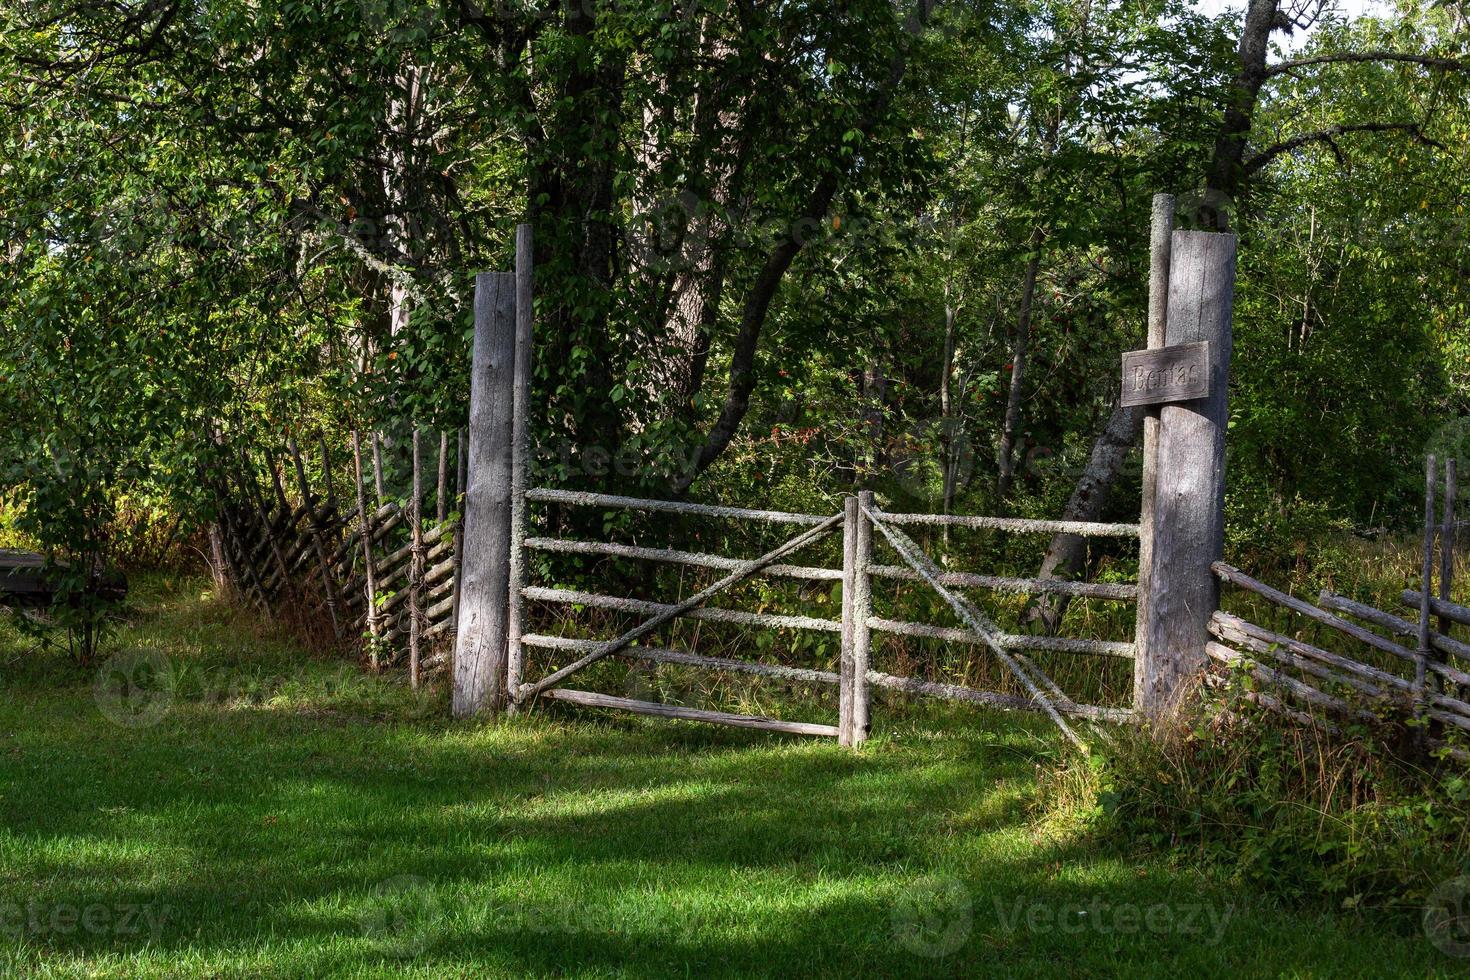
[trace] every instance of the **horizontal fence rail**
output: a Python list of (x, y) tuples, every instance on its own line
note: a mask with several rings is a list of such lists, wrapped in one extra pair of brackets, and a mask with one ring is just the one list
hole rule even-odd
[(887, 523), (898, 525), (932, 525), (1003, 531), (1021, 534), (1072, 535), (1095, 537), (1138, 538), (1140, 534), (1140, 525), (1087, 522), (931, 514), (904, 514), (875, 511), (874, 516)]
[(554, 503), (576, 506), (598, 506), (616, 509), (624, 509), (779, 523), (816, 526), (827, 520), (826, 516), (778, 511), (701, 504), (678, 501), (647, 499), (596, 493), (538, 488), (526, 491), (526, 499), (533, 502)]
[[(1136, 647), (1130, 642), (1000, 633), (979, 638), (972, 630), (887, 619), (849, 609), (850, 593), (868, 590), (872, 581), (925, 582), (927, 578), (912, 568), (873, 562), (870, 543), (853, 552), (852, 526), (845, 530), (843, 568), (785, 562), (768, 564), (758, 571), (761, 576), (809, 582), (843, 582), (843, 619), (743, 610), (701, 603), (689, 606), (578, 589), (524, 584), (515, 597), (526, 602), (576, 606), (656, 618), (682, 618), (756, 628), (806, 630), (842, 635), (842, 669), (835, 671), (706, 656), (656, 645), (624, 645), (615, 652), (619, 658), (841, 687), (843, 716), (838, 727), (844, 740), (861, 741), (856, 728), (866, 729), (864, 692), (868, 686), (1010, 710), (1050, 711), (1091, 721), (1131, 722), (1133, 710), (1076, 704), (1027, 659), (1023, 669), (1040, 684), (1035, 696), (1004, 694), (919, 678), (899, 677), (849, 663), (851, 653), (860, 653), (870, 632), (975, 646), (989, 643), (1021, 659), (1023, 651), (1133, 658)], [(541, 488), (526, 490), (527, 502), (617, 509), (816, 527), (833, 520), (820, 515)], [(746, 567), (749, 560), (725, 555), (607, 541), (549, 537), (523, 533), (520, 546), (527, 552), (617, 558), (732, 572)], [(933, 575), (941, 585), (1023, 595), (1050, 595), (1118, 602), (1137, 602), (1139, 585), (1015, 577), (936, 570)], [(900, 524), (969, 527), (1027, 534), (1069, 534), (1124, 539), (1138, 537), (1139, 525), (934, 515), (886, 514), (873, 506), (873, 518)], [(519, 703), (566, 688), (557, 686), (606, 646), (604, 641), (527, 633), (518, 638), (520, 647), (576, 654), (582, 659), (534, 683), (520, 683), (511, 694)], [(579, 693), (576, 698), (555, 698), (589, 706), (595, 703)], [(594, 704), (617, 708), (619, 701), (603, 699)], [(854, 515), (867, 527), (867, 517), (859, 513)]]
[[(1378, 726), (1387, 722), (1402, 725), (1408, 737), (1463, 761), (1470, 761), (1470, 749), (1449, 742), (1444, 734), (1452, 729), (1470, 733), (1470, 702), (1461, 693), (1470, 689), (1470, 673), (1427, 655), (1431, 651), (1459, 657), (1470, 652), (1465, 644), (1448, 636), (1421, 632), (1421, 626), (1373, 607), (1323, 590), (1317, 606), (1270, 586), (1222, 561), (1212, 567), (1222, 582), (1233, 585), (1306, 622), (1385, 658), (1379, 665), (1313, 641), (1265, 627), (1223, 610), (1215, 612), (1209, 623), (1208, 657), (1212, 663), (1250, 675), (1262, 687), (1242, 693), (1248, 700), (1301, 724), (1313, 724), (1340, 735), (1342, 723)], [(1419, 637), (1425, 648), (1414, 650), (1353, 621), (1359, 620), (1398, 636)], [(1403, 601), (1417, 607), (1424, 601), (1422, 592), (1404, 592)], [(1216, 675), (1204, 678), (1210, 686), (1223, 687), (1228, 678)], [(1412, 677), (1393, 672), (1392, 666), (1412, 670)]]

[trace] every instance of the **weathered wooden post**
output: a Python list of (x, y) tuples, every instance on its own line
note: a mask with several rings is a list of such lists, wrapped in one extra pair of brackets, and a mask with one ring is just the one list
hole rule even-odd
[(521, 639), (523, 632), (524, 603), (522, 591), (526, 583), (524, 543), (527, 529), (527, 514), (525, 496), (530, 476), (531, 442), (529, 419), (533, 340), (533, 276), (532, 231), (529, 223), (517, 226), (516, 249), (515, 363), (513, 375), (510, 559), (508, 594), (509, 610), (507, 645), (507, 687), (513, 712), (522, 678), (524, 655)]
[[(1227, 233), (1173, 231), (1170, 236), (1167, 278), (1167, 312), (1162, 347), (1124, 355), (1123, 405), (1161, 405), (1146, 451), (1134, 707), (1149, 721), (1166, 720), (1205, 670), (1209, 620), (1218, 607), (1219, 587), (1211, 565), (1223, 555), (1225, 442), (1228, 419), (1227, 389), (1231, 354), (1236, 237)], [(1151, 296), (1151, 348), (1156, 337)], [(1156, 233), (1162, 221), (1161, 208), (1155, 208)]]
[(869, 571), (871, 561), (872, 527), (865, 510), (874, 508), (872, 491), (862, 491), (859, 495), (847, 497), (844, 502), (842, 627), (839, 672), (839, 745), (859, 746), (867, 739), (870, 729), (870, 702), (867, 675), (870, 664), (871, 630), (867, 623), (871, 615), (871, 579)]
[(370, 661), (373, 669), (377, 670), (379, 666), (379, 628), (377, 606), (375, 561), (372, 548), (377, 515), (368, 516), (363, 480), (362, 454), (359, 433), (355, 430), (351, 433), (357, 506), (359, 513), (360, 539), (363, 551), (366, 607), (365, 614), (370, 636)]
[(422, 529), (422, 517), (421, 434), (419, 427), (415, 426), (412, 433), (412, 498), (410, 502), (411, 534), (411, 555), (409, 567), (410, 684), (413, 690), (419, 689), (421, 654), (420, 643), (422, 630), (423, 594), (422, 588), (425, 571), (425, 560)]
[(454, 715), (461, 717), (500, 710), (505, 690), (509, 607), (512, 457), (512, 412), (515, 353), (516, 276), (511, 273), (481, 273), (476, 277), (474, 334), (472, 356), (467, 478), (463, 518), (462, 589), (454, 662), (452, 706)]

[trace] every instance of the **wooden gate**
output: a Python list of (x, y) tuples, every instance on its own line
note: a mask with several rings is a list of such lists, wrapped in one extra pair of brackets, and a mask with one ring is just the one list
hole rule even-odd
[[(1235, 246), (1232, 235), (1173, 231), (1172, 198), (1156, 200), (1149, 348), (1203, 349), (1206, 377), (1181, 397), (1147, 399), (1145, 426), (1145, 498), (1141, 525), (883, 512), (868, 491), (845, 499), (839, 514), (804, 514), (618, 496), (531, 486), (528, 415), (532, 348), (530, 230), (518, 228), (516, 273), (483, 273), (477, 280), (462, 591), (454, 668), (454, 710), (459, 715), (526, 707), (539, 698), (646, 714), (862, 742), (870, 729), (869, 689), (875, 687), (987, 706), (1043, 711), (1075, 740), (1067, 720), (1127, 721), (1135, 711), (1077, 703), (1044, 674), (1029, 654), (1040, 651), (1135, 659), (1135, 706), (1154, 719), (1171, 710), (1184, 686), (1202, 673), (1218, 588), (1210, 563), (1219, 560), (1223, 539), (1223, 455)], [(591, 692), (564, 685), (578, 672), (610, 656), (838, 686), (838, 723), (826, 725), (695, 709)], [(904, 530), (922, 524), (1026, 534), (1140, 539), (1141, 585), (1016, 578), (941, 570)], [(745, 558), (601, 541), (530, 536), (531, 505), (631, 510), (803, 528), (799, 533), (757, 558)], [(526, 555), (534, 552), (613, 556), (725, 571), (725, 577), (685, 600), (665, 603), (528, 584)], [(969, 588), (1138, 602), (1137, 634), (1131, 643), (1003, 633), (958, 591)], [(640, 643), (677, 617), (841, 635), (839, 670), (827, 671), (709, 656)], [(874, 634), (919, 637), (984, 647), (1016, 678), (1025, 695), (1006, 694), (876, 671), (871, 665)], [(840, 620), (713, 607), (709, 601), (755, 575), (842, 583)], [(572, 604), (646, 616), (639, 626), (606, 640), (573, 639), (525, 632), (526, 602)], [(964, 623), (963, 628), (879, 618), (872, 613), (874, 580), (926, 582)], [(841, 532), (842, 566), (792, 564), (787, 560), (827, 535)], [(537, 650), (575, 657), (564, 666), (533, 679), (528, 654)], [(875, 560), (875, 537), (898, 557), (894, 564)]]

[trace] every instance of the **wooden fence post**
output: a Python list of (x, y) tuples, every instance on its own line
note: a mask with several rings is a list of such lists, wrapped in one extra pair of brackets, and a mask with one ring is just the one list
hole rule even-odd
[(366, 609), (365, 614), (370, 637), (370, 663), (375, 672), (379, 666), (379, 628), (377, 611), (376, 572), (372, 546), (377, 515), (368, 516), (363, 480), (362, 455), (359, 434), (355, 429), (351, 435), (353, 456), (356, 499), (359, 512), (359, 524), (364, 563)]
[(462, 565), (464, 517), (464, 497), (467, 485), (467, 436), (465, 428), (461, 427), (456, 433), (456, 478), (455, 487), (457, 520), (454, 528), (452, 545), (453, 579), (452, 589), (453, 593), (452, 627), (457, 634), (458, 628), (462, 587)]
[(1152, 490), (1145, 490), (1141, 553), (1143, 561), (1135, 662), (1135, 709), (1154, 723), (1167, 719), (1203, 672), (1207, 659), (1208, 623), (1219, 604), (1219, 585), (1210, 565), (1223, 557), (1225, 438), (1228, 421), (1228, 381), (1232, 344), (1232, 322), (1237, 240), (1233, 234), (1175, 230), (1171, 235), (1165, 346), (1204, 342), (1210, 345), (1208, 396), (1162, 406), (1144, 470), (1152, 475)]
[(499, 710), (504, 693), (508, 635), (512, 454), (512, 412), (515, 348), (516, 276), (512, 273), (480, 273), (476, 280), (474, 333), (471, 376), (468, 469), (465, 502), (460, 613), (454, 659), (453, 714), (460, 717)]
[(853, 615), (854, 623), (853, 644), (854, 690), (852, 720), (853, 745), (859, 745), (867, 740), (871, 726), (870, 713), (870, 695), (867, 677), (870, 666), (871, 632), (868, 622), (872, 615), (872, 600), (870, 568), (872, 563), (872, 522), (867, 513), (876, 509), (873, 491), (863, 490), (858, 495), (858, 505), (854, 582)]
[(529, 415), (532, 366), (533, 304), (532, 230), (530, 224), (519, 224), (516, 233), (515, 308), (515, 360), (513, 373), (512, 428), (511, 512), (508, 595), (509, 609), (507, 639), (507, 690), (510, 701), (510, 711), (514, 711), (523, 674), (524, 653), (522, 645), (524, 600), (521, 594), (526, 582), (525, 549), (527, 518), (525, 495), (529, 477), (531, 441)]
[(855, 632), (855, 617), (854, 598), (856, 590), (857, 523), (861, 515), (857, 496), (848, 496), (844, 499), (843, 544), (843, 562), (840, 659), (839, 664), (839, 704), (838, 739), (841, 746), (852, 746), (854, 742), (855, 661), (854, 656)]
[[(1138, 658), (1135, 663), (1135, 695), (1137, 699), (1142, 675), (1152, 567), (1153, 537), (1152, 533), (1157, 485), (1156, 466), (1160, 409), (1156, 406), (1142, 407), (1143, 454), (1142, 458), (1138, 596), (1136, 611), (1136, 635)], [(1150, 274), (1148, 296), (1147, 349), (1158, 349), (1166, 346), (1166, 333), (1170, 270), (1176, 201), (1172, 194), (1156, 194), (1153, 199)]]
[(839, 673), (839, 745), (857, 746), (866, 741), (870, 728), (870, 701), (867, 675), (870, 665), (871, 630), (867, 623), (871, 615), (871, 579), (869, 571), (871, 563), (872, 525), (865, 511), (874, 508), (872, 491), (862, 491), (859, 495), (847, 497), (844, 502), (842, 631)]
[(422, 586), (425, 573), (422, 525), (422, 479), (421, 434), (419, 427), (415, 426), (412, 433), (412, 498), (410, 502), (411, 536), (411, 553), (409, 569), (409, 603), (410, 685), (413, 690), (419, 689), (421, 654), (420, 643), (422, 628), (421, 621), (423, 609)]

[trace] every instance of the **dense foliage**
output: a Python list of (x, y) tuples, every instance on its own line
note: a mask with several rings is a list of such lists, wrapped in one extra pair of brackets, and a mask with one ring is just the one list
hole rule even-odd
[[(537, 238), (537, 404), (546, 480), (755, 500), (873, 485), (932, 507), (1059, 513), (1113, 411), (1117, 352), (1142, 343), (1148, 201), (1157, 190), (1181, 195), (1181, 218), (1241, 233), (1231, 464), (1235, 523), (1252, 542), (1272, 546), (1281, 527), (1404, 522), (1422, 448), (1470, 407), (1466, 338), (1470, 115), (1459, 10), (1407, 4), (1387, 18), (1346, 21), (1324, 8), (1305, 48), (1257, 66), (1253, 39), (1300, 40), (1304, 17), (1256, 0), (1246, 17), (1204, 18), (1176, 0), (753, 4), (728, 0), (475, 4), (396, 0), (168, 0), (103, 4), (37, 0), (0, 10), (0, 262), (11, 285), (0, 297), (0, 491), (23, 505), (22, 531), (85, 571), (110, 555), (119, 506), (165, 502), (192, 523), (208, 515), (213, 435), (277, 445), (285, 435), (414, 422), (452, 428), (465, 418), (468, 312), (475, 271), (509, 267), (512, 225), (529, 221)], [(1127, 468), (1107, 475), (1115, 511), (1130, 510), (1137, 484)]]

